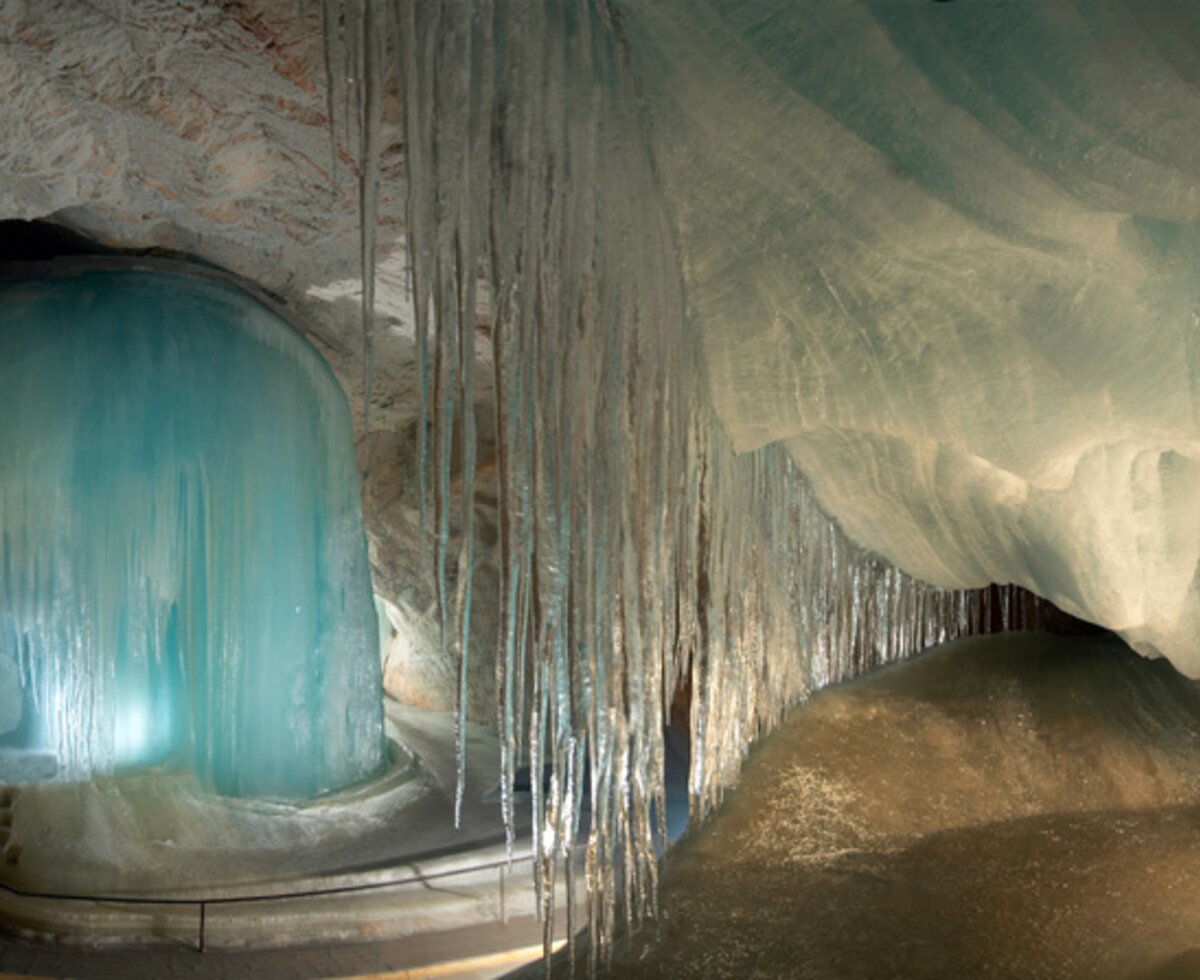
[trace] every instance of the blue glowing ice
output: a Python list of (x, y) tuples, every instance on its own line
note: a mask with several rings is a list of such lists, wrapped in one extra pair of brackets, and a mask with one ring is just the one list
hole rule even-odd
[(60, 776), (77, 778), (130, 766), (167, 765), (191, 768), (220, 794), (310, 797), (364, 779), (382, 766), (383, 748), (378, 645), (347, 408), (340, 388), (317, 352), (266, 307), (230, 286), (179, 275), (107, 268), (0, 283), (0, 749), (53, 754)]

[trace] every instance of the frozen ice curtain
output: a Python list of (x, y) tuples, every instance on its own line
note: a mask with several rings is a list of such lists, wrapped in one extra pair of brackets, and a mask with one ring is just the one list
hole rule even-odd
[(124, 767), (165, 764), (192, 769), (216, 791), (231, 795), (314, 796), (366, 778), (384, 763), (378, 647), (347, 407), (336, 381), (316, 352), (290, 327), (249, 296), (225, 285), (182, 276), (117, 269), (92, 270), (74, 275), (0, 282), (0, 673), (7, 689), (0, 705), (0, 747), (51, 752), (61, 775), (73, 778)]

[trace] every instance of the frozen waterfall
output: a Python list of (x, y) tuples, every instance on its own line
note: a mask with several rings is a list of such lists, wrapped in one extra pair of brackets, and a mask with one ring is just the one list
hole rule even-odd
[(384, 764), (378, 650), (347, 407), (340, 388), (319, 355), (285, 323), (249, 296), (222, 283), (164, 273), (84, 266), (69, 274), (11, 276), (0, 281), (0, 533), (3, 542), (0, 585), (0, 768), (31, 754), (49, 756), (61, 777), (77, 778), (126, 767), (169, 766), (192, 770), (220, 794), (311, 797), (369, 777)]

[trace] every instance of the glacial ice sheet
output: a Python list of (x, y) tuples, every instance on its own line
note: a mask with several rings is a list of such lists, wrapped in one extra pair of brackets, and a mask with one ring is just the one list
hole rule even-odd
[(677, 232), (691, 322), (702, 336), (712, 399), (737, 450), (783, 443), (811, 483), (822, 506), (852, 538), (926, 581), (951, 588), (1015, 581), (1079, 616), (1112, 627), (1144, 652), (1161, 652), (1186, 673), (1200, 676), (1200, 430), (1197, 421), (1200, 358), (1200, 90), (1195, 65), (1200, 6), (1180, 3), (831, 4), (633, 0), (624, 7), (626, 34), (652, 121), (650, 141)]
[(2, 748), (52, 752), (65, 779), (160, 764), (191, 771), (219, 794), (309, 797), (359, 782), (385, 763), (378, 647), (347, 409), (341, 390), (318, 354), (267, 308), (227, 285), (182, 276), (121, 269), (93, 269), (75, 274), (0, 281), (0, 656)]

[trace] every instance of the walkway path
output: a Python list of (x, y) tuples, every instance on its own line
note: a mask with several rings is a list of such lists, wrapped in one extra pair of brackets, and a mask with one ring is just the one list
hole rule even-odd
[[(510, 870), (459, 874), (453, 868), (497, 862), (503, 858), (500, 807), (487, 799), (498, 773), (498, 747), (493, 736), (477, 726), (470, 727), (468, 771), (461, 828), (453, 827), (454, 759), (452, 718), (388, 703), (388, 714), (408, 748), (414, 752), (433, 785), (388, 821), (390, 832), (370, 835), (375, 844), (354, 855), (354, 871), (304, 872), (303, 887), (319, 887), (443, 873), (449, 865), (454, 876), (408, 888), (275, 903), (211, 906), (207, 925), (210, 949), (202, 955), (194, 946), (198, 908), (187, 906), (150, 911), (91, 903), (49, 903), (48, 922), (79, 909), (96, 921), (133, 921), (140, 915), (146, 933), (170, 938), (151, 947), (100, 950), (0, 939), (0, 975), (96, 978), (177, 977), (215, 978), (392, 976), (473, 978), (498, 976), (540, 955), (542, 925), (532, 918), (531, 875), (527, 858)], [(362, 935), (417, 932), (404, 937), (250, 950), (220, 949), (222, 933), (236, 943), (261, 932), (267, 942), (281, 943), (281, 936), (306, 934), (306, 920), (318, 929), (324, 920)], [(518, 831), (527, 834), (528, 816), (520, 813)], [(35, 924), (43, 910), (37, 908), (30, 917)], [(81, 917), (85, 935), (91, 920)]]
[[(429, 934), (404, 939), (352, 944), (330, 944), (266, 950), (199, 953), (192, 949), (160, 949), (83, 950), (30, 945), (0, 940), (0, 980), (9, 977), (69, 977), (84, 980), (127, 980), (142, 977), (206, 980), (256, 980), (357, 977), (365, 978), (401, 977), (405, 980), (438, 977), (471, 980), (500, 976), (540, 956), (541, 926), (535, 921), (523, 918), (504, 925), (484, 925)], [(507, 951), (499, 954), (482, 952), (490, 947)]]

